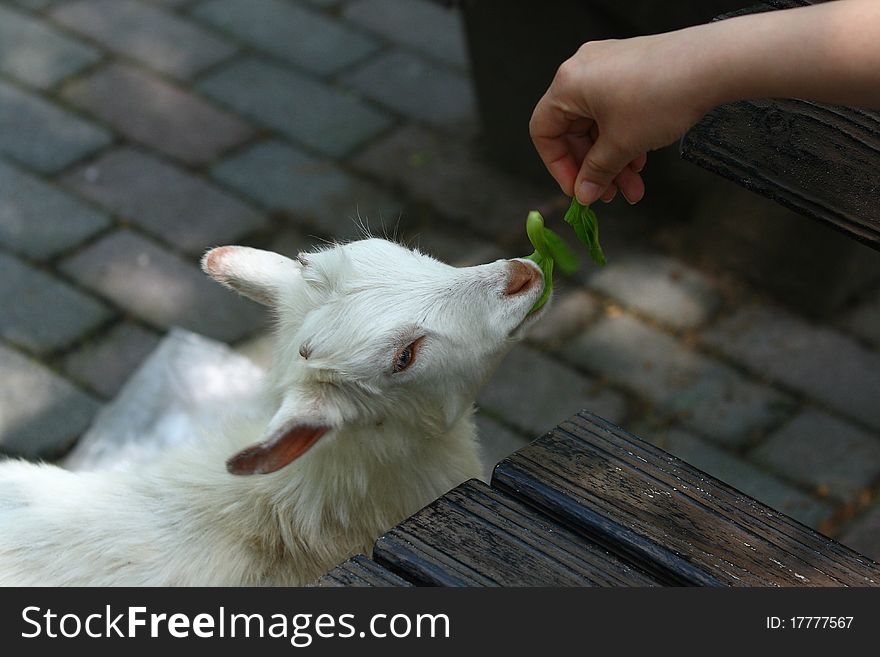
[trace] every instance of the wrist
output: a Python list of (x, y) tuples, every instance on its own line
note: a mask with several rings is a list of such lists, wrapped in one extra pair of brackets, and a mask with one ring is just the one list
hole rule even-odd
[(746, 41), (745, 37), (751, 30), (752, 25), (738, 17), (693, 27), (696, 45), (694, 49), (694, 70), (692, 83), (698, 99), (699, 110), (704, 113), (719, 105), (750, 97), (755, 95), (756, 72), (753, 68), (746, 49), (752, 47)]

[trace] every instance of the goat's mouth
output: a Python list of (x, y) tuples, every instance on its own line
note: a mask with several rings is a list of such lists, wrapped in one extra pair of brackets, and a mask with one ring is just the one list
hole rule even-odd
[(509, 333), (510, 337), (517, 338), (543, 315), (549, 303), (549, 299), (548, 302), (536, 308), (531, 308), (517, 325)]
[(546, 298), (542, 299), (542, 296), (546, 293), (544, 282), (543, 273), (538, 269), (538, 280), (528, 289), (529, 303), (528, 310), (522, 319), (511, 332), (511, 336), (519, 337), (523, 332), (543, 315), (546, 308), (552, 298), (552, 293), (548, 294)]

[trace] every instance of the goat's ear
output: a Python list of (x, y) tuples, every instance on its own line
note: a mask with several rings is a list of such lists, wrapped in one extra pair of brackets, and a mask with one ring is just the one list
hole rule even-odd
[(265, 474), (277, 471), (305, 453), (325, 434), (331, 429), (330, 424), (314, 412), (304, 411), (303, 406), (304, 397), (292, 394), (285, 397), (279, 409), (269, 422), (264, 439), (260, 442), (244, 449), (230, 458), (226, 463), (228, 472), (237, 475)]
[(226, 464), (229, 473), (236, 475), (268, 474), (281, 469), (303, 454), (317, 442), (331, 427), (325, 426), (316, 426), (294, 421), (279, 430), (261, 442), (244, 449), (229, 459)]
[(208, 251), (203, 257), (201, 263), (203, 270), (215, 280), (253, 300), (265, 305), (275, 305), (284, 289), (301, 279), (301, 264), (277, 253), (241, 246), (221, 246)]

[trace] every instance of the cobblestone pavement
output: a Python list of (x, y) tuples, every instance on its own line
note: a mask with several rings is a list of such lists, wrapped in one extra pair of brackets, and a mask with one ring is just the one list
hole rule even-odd
[[(356, 217), (458, 265), (527, 253), (522, 217), (554, 195), (504, 174), (480, 158), (476, 109), (458, 16), (422, 0), (0, 0), (0, 447), (10, 453), (49, 458), (64, 453), (170, 326), (177, 325), (234, 344), (258, 359), (265, 357), (266, 318), (259, 308), (222, 290), (199, 273), (196, 259), (207, 246), (236, 242), (293, 253), (321, 240), (356, 237)], [(612, 231), (637, 215), (618, 201), (601, 210), (610, 264), (559, 284), (557, 303), (527, 343), (517, 346), (479, 399), (479, 423), (489, 464), (583, 407), (613, 420), (761, 500), (880, 559), (880, 293), (868, 298), (834, 325), (819, 325), (727, 284)], [(646, 201), (641, 212), (663, 212)]]

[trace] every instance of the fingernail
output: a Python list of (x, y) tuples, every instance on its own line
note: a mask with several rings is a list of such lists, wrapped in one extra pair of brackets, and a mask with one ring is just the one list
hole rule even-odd
[(588, 205), (596, 201), (601, 196), (602, 188), (598, 185), (589, 181), (582, 181), (578, 187), (577, 192), (577, 197), (579, 202), (584, 205)]
[(636, 201), (632, 200), (621, 190), (621, 193), (624, 198), (628, 204), (633, 205), (635, 205)]

